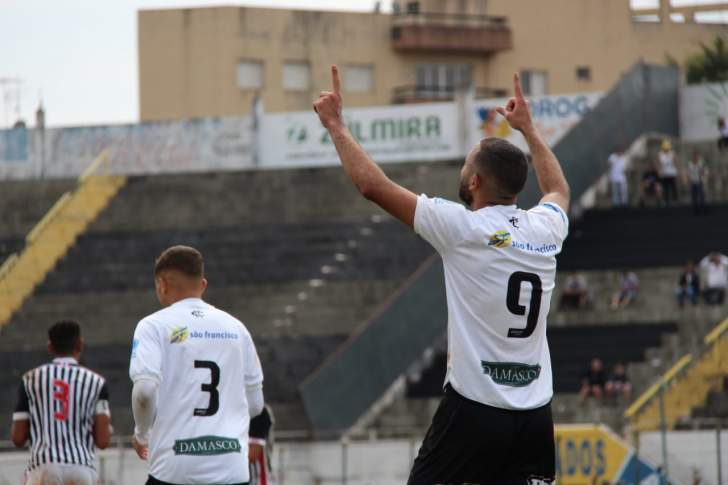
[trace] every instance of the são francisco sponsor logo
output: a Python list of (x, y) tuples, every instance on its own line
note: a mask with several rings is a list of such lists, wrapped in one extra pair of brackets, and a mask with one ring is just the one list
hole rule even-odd
[(512, 247), (521, 251), (538, 253), (543, 254), (556, 253), (559, 247), (555, 244), (544, 243), (535, 245), (529, 242), (523, 242), (513, 239), (511, 233), (506, 230), (497, 230), (489, 237), (488, 246), (499, 248), (503, 248)]
[(536, 380), (540, 375), (541, 365), (531, 365), (519, 363), (505, 363), (481, 361), (481, 364), (484, 374), (490, 376), (493, 381), (498, 384), (515, 387), (522, 387), (527, 385)]
[(510, 232), (503, 230), (497, 230), (494, 234), (490, 236), (488, 246), (493, 246), (497, 248), (502, 248), (510, 246), (512, 242), (512, 238)]
[(217, 455), (231, 453), (241, 453), (241, 447), (238, 439), (210, 435), (179, 440), (175, 440), (173, 448), (175, 455), (200, 455), (204, 456), (211, 455)]
[(554, 244), (543, 243), (539, 245), (534, 245), (529, 242), (522, 242), (514, 240), (511, 246), (522, 251), (539, 253), (544, 254), (554, 253), (558, 251), (558, 246)]
[(189, 339), (229, 340), (235, 340), (239, 339), (239, 335), (236, 333), (223, 330), (194, 330), (190, 332), (187, 327), (180, 326), (172, 327), (172, 331), (170, 337), (170, 343), (174, 344), (177, 343), (181, 343)]
[(174, 326), (172, 330), (170, 337), (170, 343), (174, 344), (177, 343), (181, 343), (185, 341), (189, 336), (189, 331), (187, 327), (181, 326)]

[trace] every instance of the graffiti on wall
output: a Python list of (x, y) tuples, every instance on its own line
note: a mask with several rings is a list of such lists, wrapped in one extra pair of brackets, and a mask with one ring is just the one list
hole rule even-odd
[[(135, 174), (243, 169), (251, 167), (253, 159), (251, 118), (247, 117), (231, 118), (212, 118), (171, 122), (49, 129), (42, 132), (38, 130), (27, 130), (26, 140), (21, 144), (15, 130), (6, 130), (0, 138), (0, 178), (22, 178), (30, 176), (66, 177), (79, 175), (102, 150), (109, 148), (111, 161), (110, 168), (111, 173)], [(25, 163), (10, 163), (18, 160)]]

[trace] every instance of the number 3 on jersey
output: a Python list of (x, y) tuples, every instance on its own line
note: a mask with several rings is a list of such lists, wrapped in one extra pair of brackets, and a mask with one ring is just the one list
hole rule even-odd
[(528, 338), (533, 332), (537, 324), (541, 305), (542, 287), (542, 282), (538, 275), (532, 273), (522, 272), (515, 272), (510, 277), (508, 283), (506, 303), (509, 311), (516, 315), (526, 315), (526, 306), (519, 304), (522, 283), (526, 282), (530, 284), (532, 289), (527, 318), (526, 319), (527, 324), (525, 328), (509, 328), (508, 333), (508, 338)]
[(210, 394), (208, 408), (194, 408), (194, 416), (211, 416), (218, 412), (219, 406), (219, 392), (217, 388), (220, 381), (220, 368), (215, 362), (211, 361), (195, 360), (194, 365), (195, 368), (209, 369), (211, 376), (211, 383), (201, 384), (201, 390)]

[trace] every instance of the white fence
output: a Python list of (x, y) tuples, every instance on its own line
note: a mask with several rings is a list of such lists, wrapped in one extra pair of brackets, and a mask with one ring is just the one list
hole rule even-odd
[[(276, 444), (273, 454), (275, 485), (400, 485), (406, 482), (412, 462), (420, 444), (420, 439), (399, 440), (308, 442), (289, 442)], [(146, 481), (146, 462), (139, 460), (132, 448), (117, 446), (98, 453), (97, 466), (101, 485), (137, 485)], [(28, 452), (0, 452), (0, 485), (20, 485), (28, 459)]]

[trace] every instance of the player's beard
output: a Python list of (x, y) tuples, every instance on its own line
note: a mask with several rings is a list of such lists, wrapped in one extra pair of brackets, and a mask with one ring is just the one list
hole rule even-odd
[(459, 194), (459, 198), (470, 208), (473, 202), (473, 197), (468, 188), (468, 184), (467, 177), (463, 177), (460, 181)]

